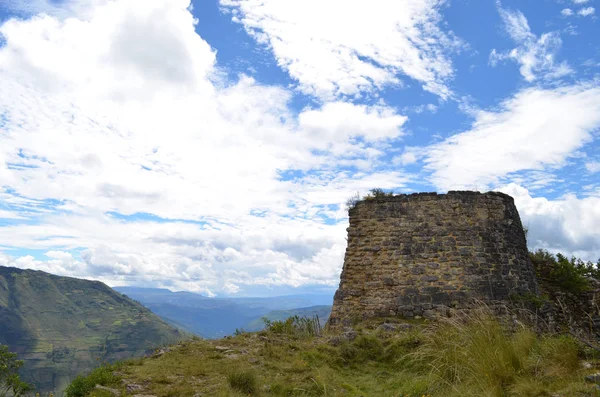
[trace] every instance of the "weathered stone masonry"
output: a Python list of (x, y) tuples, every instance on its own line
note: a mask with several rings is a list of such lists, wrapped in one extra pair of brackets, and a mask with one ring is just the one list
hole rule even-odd
[(424, 193), (377, 198), (358, 202), (349, 212), (348, 244), (339, 288), (335, 296), (330, 322), (333, 326), (373, 317), (388, 316), (428, 316), (451, 307), (462, 308), (474, 297), (487, 302), (507, 301), (512, 294), (520, 295), (537, 292), (536, 277), (528, 255), (524, 231), (512, 197), (498, 192), (481, 193), (460, 191), (446, 194)]

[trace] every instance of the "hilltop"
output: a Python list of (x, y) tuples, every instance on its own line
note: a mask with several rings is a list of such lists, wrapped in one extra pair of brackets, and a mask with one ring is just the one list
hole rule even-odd
[(34, 383), (39, 391), (60, 391), (79, 374), (87, 372), (104, 362), (112, 362), (142, 355), (160, 346), (178, 341), (187, 335), (166, 323), (140, 304), (126, 297), (100, 282), (57, 276), (42, 272), (0, 266), (0, 344), (5, 344), (25, 362), (22, 373), (24, 380)]
[(112, 397), (116, 396), (177, 397), (211, 396), (233, 397), (252, 396), (405, 397), (441, 396), (448, 397), (598, 396), (598, 386), (585, 379), (598, 370), (598, 353), (567, 335), (539, 335), (526, 325), (500, 322), (488, 308), (482, 307), (468, 316), (442, 320), (438, 322), (425, 320), (407, 322), (397, 318), (379, 319), (361, 323), (337, 333), (324, 331), (308, 318), (272, 322), (268, 329), (255, 333), (243, 333), (217, 340), (191, 340), (172, 346), (149, 358), (134, 360), (99, 369), (71, 384), (67, 397)]

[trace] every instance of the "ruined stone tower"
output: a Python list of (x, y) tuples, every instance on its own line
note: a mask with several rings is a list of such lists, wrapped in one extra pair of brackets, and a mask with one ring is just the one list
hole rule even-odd
[(335, 295), (330, 321), (331, 326), (349, 324), (354, 321), (374, 317), (397, 316), (428, 316), (451, 307), (462, 308), (473, 298), (488, 302), (507, 301), (512, 294), (538, 293), (534, 270), (529, 259), (524, 231), (512, 197), (502, 193), (493, 192), (485, 193), (452, 191), (447, 194), (425, 193), (374, 198), (360, 201), (349, 212), (348, 243), (339, 288)]

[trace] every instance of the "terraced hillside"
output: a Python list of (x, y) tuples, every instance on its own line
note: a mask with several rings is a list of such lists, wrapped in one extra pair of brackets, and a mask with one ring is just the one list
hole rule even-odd
[(25, 360), (22, 376), (26, 380), (34, 383), (39, 391), (61, 391), (79, 374), (89, 371), (103, 362), (111, 362), (141, 355), (159, 346), (177, 341), (186, 335), (167, 324), (143, 306), (115, 291), (101, 282), (56, 276), (42, 272), (0, 266), (0, 344), (7, 344), (10, 350), (18, 353), (20, 359)]

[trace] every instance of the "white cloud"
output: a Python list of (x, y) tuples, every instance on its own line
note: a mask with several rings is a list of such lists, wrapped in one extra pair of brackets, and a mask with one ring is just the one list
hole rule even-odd
[(553, 32), (545, 33), (538, 37), (532, 33), (527, 20), (521, 11), (511, 11), (499, 7), (499, 11), (507, 32), (510, 37), (518, 46), (510, 51), (502, 52), (498, 52), (495, 48), (491, 52), (489, 58), (491, 66), (495, 66), (499, 61), (512, 60), (520, 64), (520, 72), (527, 82), (535, 81), (539, 76), (548, 79), (556, 79), (574, 72), (566, 62), (556, 63), (555, 60), (557, 54), (562, 45), (562, 41), (558, 32)]
[(365, 92), (373, 94), (375, 88), (400, 84), (399, 75), (405, 75), (423, 84), (423, 88), (444, 98), (450, 97), (451, 93), (447, 83), (453, 77), (454, 71), (447, 53), (463, 45), (452, 35), (445, 32), (439, 27), (441, 20), (439, 10), (444, 4), (445, 0), (409, 0), (400, 2), (392, 0), (378, 0), (368, 3), (338, 0), (324, 2), (316, 0), (293, 0), (282, 2), (275, 0), (221, 0), (221, 4), (233, 13), (233, 21), (243, 24), (249, 34), (272, 51), (279, 66), (288, 72), (291, 77), (299, 82), (299, 87), (303, 92), (325, 98), (343, 95), (355, 96)]
[(590, 0), (572, 0), (574, 4), (584, 4), (588, 2)]
[(569, 256), (573, 255), (595, 263), (600, 257), (600, 211), (600, 197), (588, 197), (580, 199), (571, 193), (552, 201), (542, 197), (533, 197), (528, 190), (516, 184), (512, 183), (497, 190), (513, 196), (524, 226), (528, 228), (528, 243), (531, 249), (543, 248), (555, 252), (560, 252)]
[(478, 111), (474, 113), (475, 121), (471, 129), (453, 136), (441, 143), (428, 147), (427, 168), (433, 171), (432, 179), (435, 185), (444, 190), (468, 188), (482, 190), (498, 184), (501, 179), (511, 173), (524, 170), (542, 170), (548, 167), (561, 167), (574, 152), (592, 139), (591, 132), (600, 127), (600, 87), (595, 84), (584, 84), (575, 86), (545, 90), (537, 88), (526, 89), (502, 103), (499, 109), (491, 111)]
[(562, 10), (561, 13), (563, 16), (572, 16), (574, 14), (573, 10), (569, 8), (566, 8)]
[(299, 116), (299, 125), (308, 140), (315, 143), (315, 148), (322, 150), (327, 150), (338, 156), (356, 156), (362, 153), (367, 157), (376, 156), (382, 153), (375, 149), (366, 147), (360, 142), (350, 143), (354, 138), (359, 138), (368, 143), (397, 138), (403, 135), (402, 126), (407, 120), (406, 116), (399, 115), (389, 107), (381, 106), (372, 107), (341, 102), (326, 103), (322, 108), (316, 110), (306, 109)]
[(26, 218), (17, 212), (4, 210), (0, 209), (0, 219), (26, 219)]
[(600, 172), (600, 161), (594, 161), (590, 162), (586, 162), (585, 165), (586, 169), (591, 173), (593, 173)]
[(392, 163), (396, 165), (400, 165), (404, 166), (414, 164), (422, 157), (423, 150), (419, 148), (413, 147), (406, 147), (404, 152), (400, 156), (396, 156), (392, 159)]
[(593, 15), (595, 12), (595, 8), (593, 7), (585, 7), (587, 8), (583, 8), (577, 12), (578, 15), (586, 17), (585, 16)]
[(17, 13), (29, 16), (42, 13), (56, 17), (63, 18), (75, 15), (82, 17), (88, 16), (94, 8), (105, 3), (109, 0), (74, 0), (64, 1), (42, 0), (29, 0), (25, 1), (19, 0), (3, 0), (2, 5), (7, 9)]
[(234, 284), (230, 283), (226, 283), (223, 288), (224, 291), (229, 294), (235, 294), (239, 292), (240, 288), (240, 287)]
[[(0, 200), (16, 210), (2, 212), (0, 216), (35, 216), (37, 223), (7, 225), (0, 228), (0, 235), (8, 255), (15, 248), (47, 250), (47, 258), (22, 257), (9, 259), (17, 266), (37, 268), (59, 274), (89, 277), (115, 284), (150, 283), (213, 294), (230, 285), (271, 284), (276, 285), (337, 284), (343, 259), (345, 218), (343, 203), (351, 194), (377, 186), (392, 188), (402, 186), (411, 177), (401, 172), (375, 172), (384, 146), (403, 135), (402, 127), (407, 118), (384, 105), (367, 106), (336, 102), (295, 114), (288, 108), (291, 92), (278, 87), (265, 86), (243, 75), (235, 82), (224, 80), (215, 62), (215, 51), (196, 32), (188, 1), (152, 0), (140, 7), (136, 0), (124, 0), (95, 7), (82, 19), (48, 15), (5, 22), (0, 29), (7, 43), (0, 49), (0, 101), (3, 125), (0, 137)], [(202, 221), (198, 225), (179, 221), (126, 221), (107, 215), (107, 211), (125, 215), (144, 213), (171, 220)], [(337, 171), (337, 164), (363, 168), (361, 172)], [(281, 174), (287, 172), (299, 175), (283, 181)], [(69, 253), (81, 248), (80, 258)]]
[[(219, 229), (180, 222), (160, 223), (147, 221), (125, 222), (108, 217), (98, 218), (83, 216), (63, 215), (48, 217), (43, 225), (16, 225), (0, 228), (3, 241), (12, 236), (10, 244), (41, 250), (48, 249), (47, 260), (37, 260), (30, 256), (11, 259), (9, 263), (22, 268), (33, 268), (57, 274), (98, 279), (108, 282), (112, 285), (153, 282), (158, 285), (207, 293), (223, 289), (226, 284), (245, 285), (287, 285), (322, 284), (334, 286), (337, 282), (345, 248), (344, 231), (347, 222), (329, 226), (309, 219), (287, 219), (270, 214), (264, 217), (243, 217), (234, 226), (220, 225)], [(75, 260), (68, 250), (79, 246), (90, 247), (83, 252), (80, 260)], [(64, 247), (60, 251), (54, 247)]]

